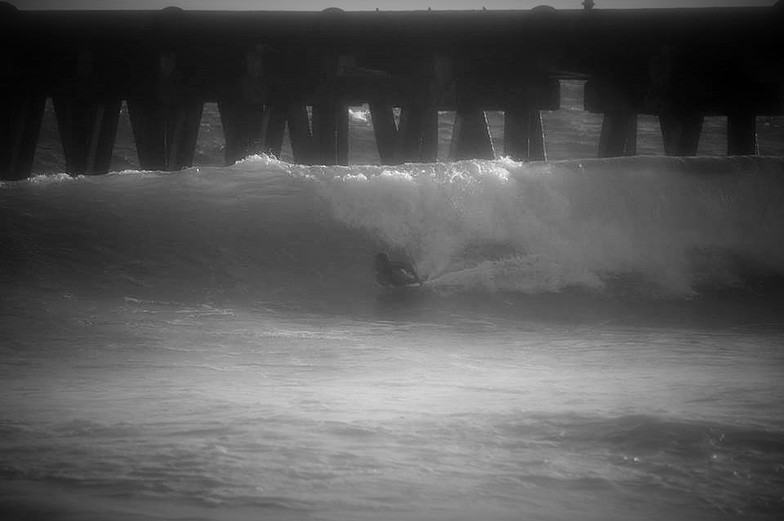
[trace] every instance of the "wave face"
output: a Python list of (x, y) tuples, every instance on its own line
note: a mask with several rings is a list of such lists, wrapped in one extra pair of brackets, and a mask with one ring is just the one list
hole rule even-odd
[(3, 271), (11, 282), (33, 278), (43, 285), (76, 282), (109, 286), (273, 295), (277, 292), (307, 298), (340, 294), (353, 298), (375, 292), (370, 258), (378, 250), (389, 250), (393, 257), (410, 259), (433, 292), (506, 292), (536, 294), (577, 289), (600, 292), (620, 286), (648, 296), (689, 297), (704, 288), (728, 288), (746, 285), (758, 278), (784, 276), (784, 160), (771, 158), (643, 158), (522, 164), (506, 160), (404, 165), (400, 166), (308, 167), (292, 165), (265, 157), (252, 157), (230, 168), (194, 169), (174, 174), (130, 171), (97, 178), (45, 176), (3, 185), (0, 191), (5, 217), (0, 225), (4, 252)]

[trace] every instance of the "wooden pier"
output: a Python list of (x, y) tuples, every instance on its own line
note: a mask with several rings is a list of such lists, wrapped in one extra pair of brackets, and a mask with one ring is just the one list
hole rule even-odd
[(606, 157), (636, 154), (637, 114), (658, 115), (667, 155), (695, 155), (704, 116), (721, 115), (728, 117), (728, 155), (757, 153), (755, 116), (781, 114), (784, 101), (784, 1), (770, 7), (615, 10), (556, 10), (545, 6), (523, 11), (444, 11), (290, 12), (184, 11), (175, 7), (156, 11), (23, 11), (0, 1), (0, 180), (22, 179), (30, 175), (46, 99), (53, 100), (68, 173), (101, 174), (108, 171), (122, 102), (126, 101), (142, 169), (177, 170), (192, 164), (204, 102), (217, 102), (224, 127), (226, 164), (260, 151), (279, 155), (287, 126), (295, 161), (307, 164), (348, 164), (348, 106), (368, 104), (382, 164), (437, 160), (438, 111), (455, 111), (451, 159), (494, 157), (484, 111), (504, 111), (503, 154), (518, 160), (545, 160), (546, 142), (539, 111), (559, 109), (561, 79), (585, 79), (585, 109), (604, 116), (597, 156)]

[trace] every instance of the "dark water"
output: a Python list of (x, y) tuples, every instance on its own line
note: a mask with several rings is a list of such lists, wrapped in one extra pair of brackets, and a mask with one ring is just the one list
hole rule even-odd
[[(777, 158), (638, 158), (521, 164), (502, 160), (401, 166), (303, 167), (260, 156), (221, 168), (217, 121), (208, 114), (202, 136), (202, 166), (178, 173), (138, 172), (127, 140), (116, 148), (119, 173), (90, 179), (50, 175), (0, 186), (0, 511), (9, 519), (412, 519), (683, 519), (778, 519), (784, 509), (784, 291), (784, 241), (784, 161)], [(594, 155), (597, 121), (572, 107), (548, 117), (553, 158)], [(430, 280), (420, 288), (381, 291), (373, 282), (372, 257), (379, 249), (409, 260)], [(372, 130), (357, 111), (352, 118), (352, 154), (373, 163)], [(58, 169), (56, 146), (46, 141), (39, 152), (41, 172)], [(645, 124), (643, 146), (658, 154), (655, 126)], [(711, 134), (701, 145), (720, 157), (723, 137)]]

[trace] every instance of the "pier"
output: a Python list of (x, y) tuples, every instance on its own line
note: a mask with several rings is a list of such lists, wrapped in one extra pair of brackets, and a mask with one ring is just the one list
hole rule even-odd
[[(641, 114), (658, 116), (667, 155), (695, 155), (705, 116), (727, 116), (727, 154), (748, 155), (757, 153), (755, 118), (760, 115), (781, 115), (784, 102), (784, 0), (770, 7), (609, 10), (597, 9), (556, 10), (546, 6), (517, 11), (346, 11), (296, 12), (184, 11), (176, 7), (155, 11), (25, 11), (0, 1), (0, 180), (17, 180), (30, 176), (46, 100), (52, 99), (68, 174), (105, 174), (109, 169), (122, 102), (127, 104), (141, 169), (175, 171), (192, 165), (204, 103), (218, 103), (224, 132), (226, 165), (255, 153), (279, 155), (287, 128), (295, 161), (305, 164), (348, 164), (348, 106), (369, 105), (380, 161), (384, 164), (452, 159), (492, 158), (497, 154), (488, 132), (485, 111), (504, 111), (503, 155), (522, 161), (545, 160), (547, 144), (540, 111), (560, 108), (560, 80), (585, 80), (585, 110), (604, 115), (597, 157), (636, 155), (637, 117)], [(456, 113), (449, 158), (438, 158), (438, 114), (444, 110)]]

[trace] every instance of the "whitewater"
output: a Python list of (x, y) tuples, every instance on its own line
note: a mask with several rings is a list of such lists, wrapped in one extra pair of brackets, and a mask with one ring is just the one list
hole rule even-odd
[[(735, 157), (578, 159), (521, 164), (507, 159), (398, 165), (304, 166), (261, 155), (224, 167), (205, 164), (172, 174), (119, 168), (107, 176), (74, 178), (54, 172), (0, 185), (0, 508), (3, 519), (92, 520), (538, 520), (779, 519), (784, 509), (784, 205), (784, 160), (779, 157)], [(419, 288), (383, 289), (375, 284), (372, 258), (379, 250), (411, 263), (429, 280)], [(372, 126), (358, 108), (352, 114), (354, 153), (372, 156)], [(552, 140), (579, 153), (585, 129), (554, 122)]]

